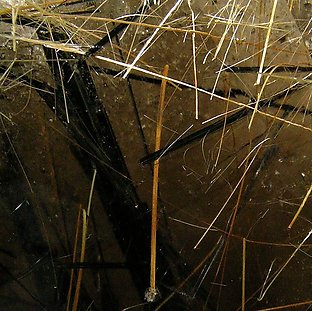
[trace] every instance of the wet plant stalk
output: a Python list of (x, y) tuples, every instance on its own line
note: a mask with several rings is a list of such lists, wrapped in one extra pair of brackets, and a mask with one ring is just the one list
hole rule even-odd
[[(154, 160), (153, 175), (153, 182), (152, 205), (152, 212), (151, 235), (151, 251), (150, 274), (150, 286), (151, 290), (156, 291), (156, 249), (157, 223), (158, 191), (158, 187), (159, 165), (159, 159)], [(157, 119), (156, 135), (155, 142), (155, 151), (158, 151), (160, 149), (161, 137), (161, 132), (164, 106), (166, 86), (167, 80), (163, 78), (161, 85), (159, 105), (159, 111)], [(169, 67), (170, 66), (166, 65), (163, 71), (163, 76), (168, 76)]]

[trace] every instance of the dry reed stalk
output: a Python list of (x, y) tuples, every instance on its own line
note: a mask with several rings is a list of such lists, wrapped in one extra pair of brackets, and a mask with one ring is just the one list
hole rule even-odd
[[(87, 210), (79, 208), (79, 211), (77, 219), (75, 239), (73, 255), (73, 263), (77, 262), (76, 261), (77, 249), (79, 233), (79, 227), (81, 212), (82, 210), (82, 233), (81, 242), (80, 259), (80, 263), (84, 262), (85, 256), (86, 243), (88, 227), (88, 220), (90, 213), (92, 199), (97, 171), (95, 168), (94, 171), (89, 194)], [(77, 278), (73, 304), (72, 311), (76, 311), (78, 307), (79, 298), (82, 278), (83, 273), (83, 269), (79, 267)], [(70, 283), (68, 292), (67, 299), (66, 311), (69, 311), (70, 308), (71, 296), (73, 285), (74, 271), (72, 268), (70, 279)]]
[[(87, 236), (87, 213), (84, 208), (82, 211), (83, 213), (82, 233), (81, 246), (80, 262), (83, 262), (85, 257), (86, 242)], [(72, 309), (72, 311), (76, 311), (78, 307), (79, 298), (80, 294), (81, 283), (82, 279), (83, 269), (79, 267), (77, 279), (75, 292), (73, 304)]]
[[(214, 166), (216, 168), (218, 164), (219, 159), (221, 154), (222, 146), (225, 134), (226, 126), (227, 116), (228, 114), (229, 102), (227, 102), (226, 107), (226, 109), (224, 115), (224, 122), (221, 135), (220, 142), (216, 159)], [(230, 91), (228, 94), (228, 99), (230, 95)]]
[[(217, 35), (210, 32), (202, 31), (200, 30), (186, 29), (170, 26), (161, 26), (148, 23), (144, 22), (140, 22), (130, 21), (120, 19), (116, 19), (105, 17), (75, 15), (75, 20), (84, 20), (88, 19), (91, 21), (106, 23), (123, 24), (131, 26), (144, 27), (150, 29), (158, 29), (167, 32), (179, 33), (188, 34), (195, 34), (198, 36), (208, 37), (214, 40), (220, 40), (222, 36)], [(61, 13), (57, 13), (49, 11), (45, 12), (39, 12), (41, 17), (50, 18), (61, 18), (63, 21), (67, 19), (73, 19), (73, 15), (69, 14)], [(259, 55), (259, 59), (258, 63), (260, 64), (261, 58), (261, 49), (262, 51), (261, 42), (263, 41), (259, 35), (259, 40), (256, 42), (247, 41), (242, 40), (235, 42), (235, 44), (249, 46), (253, 46), (258, 47), (258, 52), (255, 54)], [(249, 24), (244, 26), (256, 27), (260, 30), (268, 28), (266, 25), (258, 24)], [(279, 52), (286, 50), (277, 47), (270, 47), (270, 51)], [(221, 40), (225, 41), (233, 41), (232, 36), (228, 36)], [(36, 17), (38, 14), (38, 12), (31, 12), (31, 16)], [(306, 55), (306, 52), (297, 52), (297, 55)], [(232, 21), (232, 25), (238, 25), (239, 27), (239, 22)], [(100, 37), (93, 34), (98, 40)], [(220, 20), (220, 23), (225, 21)], [(80, 29), (84, 31), (86, 30)]]
[(94, 190), (95, 180), (97, 172), (97, 171), (98, 170), (94, 169), (91, 185), (90, 191), (89, 194), (88, 204), (87, 211), (87, 217), (89, 217), (90, 213), (92, 198)]
[(269, 139), (265, 139), (255, 146), (241, 163), (239, 167), (237, 168), (240, 168), (249, 158), (251, 154), (255, 151), (255, 154), (246, 167), (241, 177), (229, 196), (223, 205), (219, 210), (219, 211), (204, 233), (202, 235), (194, 247), (194, 249), (198, 248), (199, 245), (215, 223), (221, 214), (224, 210), (230, 200), (238, 188), (244, 180), (246, 175), (254, 161), (258, 154), (261, 148), (263, 143), (267, 141)]
[(312, 189), (312, 185), (311, 183), (310, 187), (307, 192), (300, 206), (292, 220), (288, 227), (288, 229), (291, 229), (293, 225), (303, 208), (307, 200), (311, 193)]
[(310, 237), (312, 234), (312, 230), (310, 230), (306, 236), (302, 241), (296, 248), (294, 251), (281, 267), (273, 274), (272, 278), (266, 287), (264, 286), (263, 285), (259, 298), (258, 296), (258, 301), (260, 301), (263, 299), (267, 292), (278, 277), (286, 267), (292, 259), (301, 248), (304, 244)]
[[(161, 79), (166, 79), (171, 82), (178, 84), (178, 85), (187, 87), (191, 89), (195, 89), (194, 85), (185, 82), (180, 80), (168, 77), (165, 77), (161, 74), (155, 73), (143, 68), (135, 66), (131, 66), (131, 70), (143, 73), (148, 75), (154, 77)], [(215, 98), (223, 101), (227, 101), (238, 106), (243, 107), (252, 111), (256, 109), (248, 104), (231, 99), (225, 97), (211, 92), (205, 89), (198, 87), (197, 89), (200, 93), (209, 95)], [(260, 110), (257, 110), (257, 113), (263, 116), (265, 116), (284, 123), (285, 124), (290, 125), (312, 132), (312, 128), (303, 125), (298, 123), (293, 122), (278, 116), (270, 114)], [(114, 60), (110, 58), (101, 56), (94, 56), (98, 59), (110, 63), (118, 65), (129, 69), (130, 65), (123, 62)]]
[[(223, 264), (223, 266), (221, 278), (221, 283), (223, 283), (227, 258), (227, 252), (229, 248), (230, 240), (232, 236), (235, 221), (239, 206), (240, 206), (241, 201), (243, 194), (245, 183), (245, 177), (241, 182), (237, 199), (231, 218), (230, 225), (230, 227), (228, 231), (224, 249), (222, 253), (222, 256), (215, 277), (214, 281), (215, 281), (220, 269), (222, 264)], [(248, 162), (249, 161), (245, 161), (245, 170), (247, 170)], [(220, 299), (221, 292), (221, 288), (220, 286), (219, 297)], [(249, 153), (250, 155), (250, 151), (251, 143), (250, 141), (249, 149)]]
[(179, 292), (182, 288), (190, 279), (193, 276), (204, 266), (207, 261), (213, 254), (217, 248), (217, 247), (219, 243), (217, 242), (214, 246), (200, 262), (185, 279), (177, 286), (176, 290), (172, 291), (172, 293), (167, 296), (157, 307), (155, 310), (156, 311), (160, 310), (169, 300), (173, 298), (174, 295), (179, 293)]
[[(153, 182), (152, 205), (152, 212), (151, 235), (151, 251), (150, 274), (150, 289), (156, 293), (156, 257), (157, 235), (157, 218), (158, 212), (157, 214), (158, 200), (158, 187), (159, 165), (159, 159), (154, 161), (153, 174)], [(155, 151), (158, 151), (160, 149), (163, 114), (165, 98), (166, 84), (167, 83), (166, 79), (163, 79), (161, 85), (159, 105), (159, 110), (157, 120), (156, 132), (155, 143)], [(165, 77), (168, 75), (169, 67), (170, 66), (166, 65), (163, 71), (163, 76)]]
[(271, 15), (269, 23), (267, 32), (264, 46), (258, 74), (257, 79), (255, 85), (259, 85), (261, 81), (263, 70), (265, 60), (269, 44), (269, 41), (273, 25), (275, 14), (277, 6), (278, 0), (274, 0), (273, 7), (272, 5)]
[(295, 0), (288, 0), (288, 2), (289, 10), (292, 11), (294, 7)]
[(247, 239), (243, 238), (242, 251), (242, 311), (245, 311), (245, 293), (246, 275), (246, 240)]
[[(73, 264), (76, 260), (77, 250), (79, 231), (79, 226), (81, 214), (81, 205), (79, 208), (78, 217), (77, 215), (76, 229), (74, 245), (73, 256), (72, 262)], [(71, 299), (72, 290), (73, 286), (74, 273), (74, 269), (71, 269), (70, 282), (67, 296), (67, 300), (66, 311), (69, 311)]]
[[(262, 97), (262, 95), (266, 87), (269, 82), (269, 80), (274, 71), (279, 67), (277, 66), (276, 66), (272, 68), (272, 69), (266, 77), (264, 82), (262, 86), (260, 87), (260, 85), (256, 85), (257, 91), (257, 97), (254, 110), (253, 111), (248, 127), (248, 129), (250, 129), (254, 119), (256, 112), (258, 111), (259, 103)], [(260, 90), (258, 89), (260, 88)]]
[[(269, 44), (269, 41), (273, 25), (276, 9), (278, 0), (274, 0), (273, 6), (272, 8), (271, 15), (265, 40), (264, 48), (263, 49), (262, 56), (259, 67), (259, 71), (257, 77), (257, 79), (255, 85), (259, 87), (263, 73), (264, 64)], [(248, 128), (250, 129), (254, 119), (255, 115), (258, 110), (259, 103), (261, 95), (258, 91), (256, 104), (254, 109), (252, 115)], [(264, 84), (263, 88), (266, 85)]]
[(156, 28), (152, 35), (151, 35), (145, 43), (141, 50), (140, 50), (135, 58), (128, 68), (127, 66), (127, 68), (126, 71), (123, 76), (123, 78), (126, 78), (127, 76), (135, 65), (136, 65), (137, 61), (141, 58), (152, 45), (152, 42), (156, 36), (160, 29), (159, 27), (163, 26), (172, 14), (179, 8), (183, 1), (184, 0), (177, 0), (175, 4), (168, 12), (165, 17), (164, 17), (160, 23), (158, 28)]
[[(262, 309), (256, 311), (266, 311), (281, 310), (285, 309), (289, 310), (291, 308), (296, 308), (302, 306), (312, 305), (312, 300), (310, 300), (306, 301), (297, 303), (291, 304), (280, 306), (268, 308)], [(306, 310), (308, 310), (307, 308)]]
[[(192, 44), (193, 64), (193, 73), (194, 77), (195, 95), (195, 118), (198, 119), (199, 117), (199, 111), (198, 92), (198, 85), (197, 74), (196, 55), (196, 43), (195, 38), (196, 40), (195, 33), (194, 31), (192, 34)], [(195, 31), (195, 14), (191, 6), (190, 0), (188, 0), (188, 5), (191, 12), (192, 24), (192, 30)]]

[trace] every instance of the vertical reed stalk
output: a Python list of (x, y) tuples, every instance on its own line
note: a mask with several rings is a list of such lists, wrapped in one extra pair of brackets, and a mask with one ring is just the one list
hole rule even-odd
[[(153, 174), (153, 181), (152, 204), (152, 212), (151, 235), (151, 250), (150, 273), (150, 289), (156, 293), (156, 262), (157, 230), (157, 218), (158, 212), (157, 214), (158, 202), (158, 187), (159, 165), (159, 159), (154, 161)], [(163, 116), (166, 86), (167, 81), (166, 79), (162, 79), (160, 94), (159, 107), (159, 111), (157, 119), (156, 133), (155, 146), (155, 151), (158, 151), (160, 149), (161, 137), (161, 132)], [(168, 76), (169, 67), (170, 66), (166, 65), (163, 71), (163, 76)]]
[(246, 240), (247, 239), (243, 238), (242, 259), (242, 311), (245, 311), (245, 290), (246, 278), (245, 280), (246, 272)]

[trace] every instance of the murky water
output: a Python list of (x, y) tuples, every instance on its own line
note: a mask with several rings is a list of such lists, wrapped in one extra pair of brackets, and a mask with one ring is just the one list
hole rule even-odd
[[(9, 310), (76, 310), (102, 310), (290, 310), (308, 310), (311, 305), (311, 166), (311, 70), (310, 27), (311, 7), (307, 1), (169, 1), (143, 8), (135, 1), (90, 1), (44, 5), (40, 2), (19, 9), (16, 26), (13, 32), (10, 6), (1, 9), (0, 37), (1, 43), (1, 112), (0, 177), (1, 188), (0, 305)], [(163, 68), (167, 63), (169, 67), (163, 115), (159, 164), (157, 261), (156, 266), (156, 285), (161, 295), (155, 302), (147, 304), (143, 296), (150, 283), (150, 234), (153, 185), (153, 156)], [(17, 44), (17, 52), (12, 51), (14, 39)]]

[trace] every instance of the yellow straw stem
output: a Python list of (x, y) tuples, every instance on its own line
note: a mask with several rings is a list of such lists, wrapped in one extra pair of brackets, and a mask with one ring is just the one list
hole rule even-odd
[[(87, 231), (87, 213), (85, 209), (83, 209), (83, 216), (82, 233), (81, 248), (80, 261), (81, 263), (84, 262), (86, 245)], [(75, 292), (73, 304), (72, 311), (76, 311), (77, 310), (80, 293), (81, 283), (82, 279), (83, 269), (79, 267), (77, 279)]]
[[(80, 263), (84, 262), (85, 256), (86, 243), (88, 228), (88, 219), (90, 215), (91, 206), (94, 189), (95, 181), (97, 171), (98, 170), (94, 169), (93, 174), (89, 196), (87, 210), (82, 209), (83, 214), (82, 217), (82, 229), (81, 244)], [(76, 311), (78, 307), (79, 298), (82, 278), (83, 270), (79, 267), (77, 278), (73, 304), (72, 311)], [(74, 247), (73, 256), (73, 264), (76, 260), (79, 232), (79, 226), (81, 214), (81, 208), (80, 206), (76, 227), (76, 231)], [(72, 288), (73, 288), (74, 271), (72, 268), (70, 279), (70, 283), (67, 298), (67, 302), (66, 311), (69, 311), (71, 299)]]
[(245, 287), (246, 279), (245, 281), (246, 271), (246, 240), (247, 239), (243, 238), (243, 242), (242, 257), (242, 311), (245, 311)]
[[(73, 256), (72, 263), (75, 263), (76, 259), (77, 251), (78, 240), (79, 234), (79, 226), (81, 214), (81, 207), (80, 205), (79, 210), (76, 225), (76, 231), (74, 245)], [(67, 296), (67, 300), (66, 311), (69, 311), (71, 299), (73, 285), (74, 273), (74, 269), (71, 269), (70, 282)]]
[(307, 200), (311, 193), (312, 189), (312, 184), (311, 184), (309, 189), (306, 194), (300, 206), (292, 220), (288, 227), (288, 229), (291, 229), (293, 225), (303, 208)]
[(275, 14), (277, 6), (277, 0), (274, 0), (273, 6), (272, 8), (271, 15), (268, 27), (266, 38), (263, 51), (261, 60), (260, 65), (259, 71), (257, 77), (257, 79), (255, 85), (260, 85), (262, 75), (267, 51), (269, 44), (269, 40), (271, 33), (273, 25)]
[[(158, 200), (158, 187), (159, 165), (159, 159), (154, 161), (153, 174), (153, 181), (152, 204), (152, 212), (151, 235), (151, 251), (150, 274), (150, 287), (152, 291), (156, 291), (156, 247), (157, 225), (157, 218), (158, 212), (157, 214)], [(161, 138), (161, 134), (163, 115), (165, 96), (166, 85), (167, 81), (166, 79), (162, 79), (160, 94), (159, 107), (159, 111), (157, 119), (156, 133), (155, 144), (155, 151), (158, 151), (160, 148)], [(169, 67), (170, 66), (166, 65), (163, 71), (163, 76), (165, 77), (168, 75)]]

